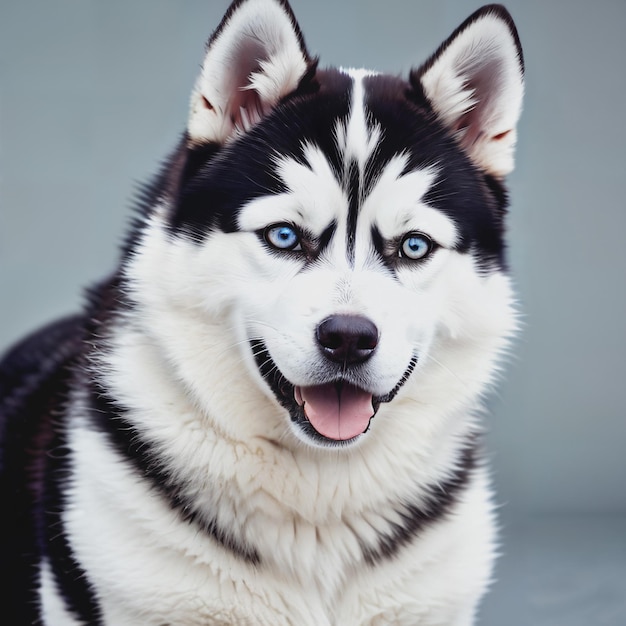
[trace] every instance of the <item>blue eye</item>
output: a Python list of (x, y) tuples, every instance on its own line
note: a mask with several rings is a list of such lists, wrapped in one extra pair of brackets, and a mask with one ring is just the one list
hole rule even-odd
[(300, 238), (295, 228), (287, 224), (278, 224), (280, 225), (269, 226), (264, 233), (264, 237), (268, 244), (274, 248), (280, 250), (300, 250)]
[(418, 260), (427, 256), (433, 249), (434, 245), (432, 240), (428, 237), (420, 233), (410, 233), (403, 239), (399, 253), (399, 256), (413, 260)]

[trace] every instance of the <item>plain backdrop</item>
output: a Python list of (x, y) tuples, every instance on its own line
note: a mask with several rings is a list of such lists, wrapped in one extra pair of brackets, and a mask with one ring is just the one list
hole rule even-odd
[[(527, 86), (525, 107), (520, 126), (516, 170), (510, 177), (510, 262), (525, 326), (511, 353), (504, 379), (491, 398), (486, 422), (495, 481), (506, 527), (542, 514), (569, 517), (626, 515), (626, 280), (626, 208), (623, 196), (626, 179), (626, 2), (622, 0), (510, 0), (507, 4), (518, 27), (525, 53)], [(225, 0), (22, 0), (0, 4), (0, 350), (42, 323), (79, 308), (84, 287), (112, 270), (130, 215), (136, 185), (149, 180), (184, 128), (189, 95), (207, 40), (229, 3)], [(292, 0), (311, 53), (320, 55), (321, 65), (358, 66), (404, 74), (422, 62), (481, 2), (464, 0)], [(614, 621), (588, 621), (584, 624), (626, 624), (624, 615)], [(625, 542), (615, 548), (626, 556)], [(549, 624), (574, 624), (557, 619)]]

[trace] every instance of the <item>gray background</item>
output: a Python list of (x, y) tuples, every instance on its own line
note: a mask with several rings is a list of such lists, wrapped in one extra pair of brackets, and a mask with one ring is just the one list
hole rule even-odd
[[(507, 5), (517, 24), (524, 47), (527, 72), (527, 97), (520, 129), (516, 172), (511, 176), (510, 257), (526, 325), (513, 350), (505, 380), (491, 400), (487, 421), (498, 500), (502, 503), (503, 545), (497, 583), (485, 604), (480, 623), (493, 626), (626, 625), (626, 448), (625, 389), (626, 266), (624, 182), (626, 178), (626, 1), (510, 0)], [(204, 42), (227, 8), (228, 0), (22, 0), (0, 4), (0, 350), (38, 325), (79, 307), (83, 288), (112, 269), (130, 214), (132, 196), (138, 182), (149, 180), (185, 125), (188, 96), (201, 60)], [(321, 55), (321, 65), (358, 66), (403, 73), (423, 61), (480, 2), (457, 0), (292, 0), (311, 53)]]

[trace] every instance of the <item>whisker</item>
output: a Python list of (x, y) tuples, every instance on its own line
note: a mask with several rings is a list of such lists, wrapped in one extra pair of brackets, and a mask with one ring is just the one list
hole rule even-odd
[(448, 373), (464, 386), (467, 387), (468, 383), (465, 381), (457, 374), (447, 366), (438, 359), (431, 354), (427, 353), (424, 356), (429, 359)]

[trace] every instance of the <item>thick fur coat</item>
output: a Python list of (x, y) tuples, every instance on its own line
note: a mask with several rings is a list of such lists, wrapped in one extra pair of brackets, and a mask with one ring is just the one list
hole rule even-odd
[(211, 38), (191, 100), (189, 122), (181, 141), (144, 197), (114, 276), (91, 289), (84, 311), (36, 333), (10, 350), (0, 365), (2, 532), (3, 613), (16, 616), (12, 624), (145, 626), (240, 625), (354, 626), (358, 625), (469, 626), (491, 578), (495, 541), (492, 494), (480, 447), (480, 404), (516, 325), (512, 289), (506, 273), (504, 227), (507, 200), (503, 177), (510, 172), (523, 90), (523, 60), (515, 27), (504, 7), (487, 5), (466, 20), (423, 66), (403, 78), (363, 70), (321, 69), (309, 53), (286, 0), (236, 0)]

